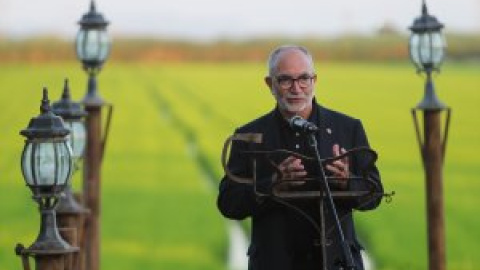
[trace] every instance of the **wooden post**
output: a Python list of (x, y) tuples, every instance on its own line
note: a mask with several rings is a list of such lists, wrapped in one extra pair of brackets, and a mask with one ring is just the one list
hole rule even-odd
[(97, 94), (97, 88), (95, 74), (90, 74), (87, 94), (82, 102), (85, 106), (87, 112), (86, 123), (87, 138), (86, 145), (86, 149), (84, 161), (83, 199), (86, 207), (90, 210), (90, 215), (87, 216), (85, 224), (85, 246), (86, 270), (99, 270), (100, 258), (100, 223), (101, 179), (102, 140), (101, 108), (105, 103)]
[(58, 254), (54, 255), (39, 255), (35, 256), (36, 266), (35, 270), (64, 270), (65, 264), (64, 265), (65, 258), (65, 254)]
[(429, 260), (429, 270), (445, 270), (446, 261), (445, 250), (445, 237), (444, 214), (443, 191), (443, 175), (442, 171), (443, 163), (443, 155), (440, 122), (441, 111), (424, 111), (424, 160), (426, 176), (426, 193), (427, 215), (428, 238)]
[[(428, 71), (424, 98), (412, 111), (416, 132), (418, 142), (426, 176), (426, 190), (428, 249), (429, 260), (428, 261), (429, 270), (445, 270), (446, 268), (444, 207), (443, 196), (443, 166), (450, 119), (451, 110), (436, 97), (431, 76), (431, 71)], [(424, 119), (423, 126), (424, 130), (422, 139), (420, 129), (417, 118), (416, 110), (422, 110)], [(445, 128), (442, 133), (441, 120), (441, 115), (443, 111), (447, 112)]]
[[(76, 247), (78, 246), (77, 237), (77, 229), (74, 227), (59, 227), (59, 232), (63, 239), (71, 245), (71, 246)], [(70, 253), (63, 255), (65, 256), (64, 263), (64, 270), (79, 270), (78, 267), (78, 252), (79, 251)]]
[(79, 270), (85, 270), (85, 239), (84, 235), (85, 227), (85, 219), (89, 211), (80, 205), (80, 202), (77, 202), (79, 197), (72, 194), (70, 186), (64, 193), (64, 197), (61, 197), (60, 201), (56, 209), (57, 219), (57, 227), (62, 228), (71, 228), (75, 230), (76, 237), (75, 245), (81, 249), (75, 254), (76, 258), (74, 264), (74, 269)]
[[(79, 251), (78, 270), (86, 270), (86, 242), (85, 229), (87, 216), (89, 215), (90, 211), (86, 208), (87, 212), (82, 215), (79, 216), (77, 222), (78, 229), (77, 234), (78, 247), (81, 249)], [(81, 193), (74, 193), (74, 197), (81, 205), (85, 205), (84, 201), (83, 200), (83, 194)]]
[(88, 113), (87, 120), (87, 144), (85, 165), (84, 166), (85, 170), (84, 189), (85, 203), (90, 212), (86, 219), (86, 228), (85, 232), (86, 240), (86, 264), (88, 270), (98, 270), (99, 268), (100, 231), (100, 222), (99, 218), (100, 214), (100, 182), (101, 178), (100, 171), (101, 167), (100, 160), (101, 152), (100, 154), (101, 144), (100, 140), (101, 124), (101, 115), (99, 107), (91, 106), (87, 106), (86, 109)]
[(67, 256), (78, 249), (74, 248), (65, 250), (31, 250), (26, 248), (21, 244), (16, 244), (15, 251), (16, 255), (20, 256), (22, 261), (22, 265), (24, 270), (31, 270), (29, 259), (29, 257), (33, 257), (35, 260), (35, 270), (74, 270), (71, 268), (65, 268), (68, 266), (65, 262)]

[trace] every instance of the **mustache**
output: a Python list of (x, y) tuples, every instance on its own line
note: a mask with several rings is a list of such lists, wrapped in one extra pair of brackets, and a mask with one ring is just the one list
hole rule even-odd
[(306, 98), (309, 96), (303, 93), (295, 94), (287, 93), (289, 94), (284, 95), (283, 97), (288, 99), (289, 98)]

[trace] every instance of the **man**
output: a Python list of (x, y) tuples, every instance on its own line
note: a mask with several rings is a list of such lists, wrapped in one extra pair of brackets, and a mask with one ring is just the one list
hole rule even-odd
[[(324, 208), (324, 220), (321, 220), (319, 198), (290, 200), (286, 204), (272, 196), (262, 197), (256, 196), (256, 191), (271, 194), (276, 181), (296, 180), (282, 191), (320, 189), (300, 179), (319, 176), (318, 165), (310, 160), (303, 159), (296, 155), (282, 156), (275, 162), (276, 166), (272, 166), (271, 162), (260, 160), (256, 170), (257, 184), (255, 188), (251, 185), (234, 182), (226, 176), (222, 179), (217, 203), (220, 211), (225, 217), (240, 220), (250, 217), (252, 223), (251, 242), (248, 252), (250, 270), (342, 269), (345, 260), (332, 215), (328, 208)], [(273, 51), (268, 59), (269, 73), (265, 81), (276, 101), (276, 108), (269, 113), (237, 129), (235, 133), (262, 133), (262, 143), (255, 146), (255, 150), (266, 150), (285, 149), (307, 156), (314, 157), (314, 152), (304, 135), (293, 130), (287, 122), (294, 116), (299, 116), (315, 124), (319, 129), (315, 136), (318, 142), (318, 149), (322, 158), (337, 156), (354, 147), (369, 146), (361, 121), (325, 108), (317, 104), (314, 95), (314, 87), (317, 79), (311, 54), (304, 48), (299, 46), (281, 46)], [(341, 222), (342, 231), (351, 250), (356, 269), (364, 269), (360, 253), (362, 248), (356, 237), (351, 210), (367, 210), (376, 208), (381, 200), (381, 196), (368, 196), (368, 198), (354, 197), (335, 199), (335, 207)], [(350, 157), (337, 160), (325, 166), (325, 173), (329, 176), (341, 179), (340, 185), (330, 186), (334, 190), (355, 191), (369, 189), (366, 181), (348, 180), (349, 176), (361, 174), (360, 168), (365, 161), (360, 158)], [(244, 150), (252, 150), (252, 144), (235, 141), (232, 146), (228, 167), (233, 174), (243, 177), (251, 177), (253, 173), (251, 158), (245, 154)], [(383, 192), (377, 167), (371, 167), (368, 172), (368, 179), (374, 184), (376, 195)], [(326, 233), (325, 241), (326, 253), (323, 260), (319, 229), (314, 224), (324, 224)]]

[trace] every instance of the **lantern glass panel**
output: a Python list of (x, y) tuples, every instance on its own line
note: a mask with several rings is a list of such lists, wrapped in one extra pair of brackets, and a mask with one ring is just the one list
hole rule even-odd
[(420, 60), (421, 63), (426, 64), (431, 64), (433, 63), (432, 58), (431, 36), (427, 33), (421, 33), (423, 34), (419, 34), (419, 41), (418, 48)]
[(22, 171), (27, 184), (34, 186), (53, 186), (64, 185), (71, 175), (72, 166), (71, 155), (71, 150), (70, 146), (67, 142), (62, 140), (58, 141), (52, 141), (35, 142), (27, 142), (22, 157)]
[(72, 163), (72, 150), (69, 143), (66, 141), (55, 142), (55, 147), (58, 154), (56, 157), (58, 167), (56, 171), (56, 176), (58, 180), (57, 185), (65, 185), (70, 178), (71, 177), (73, 164)]
[(410, 55), (413, 62), (419, 67), (424, 67), (428, 65), (435, 68), (439, 67), (444, 57), (445, 40), (441, 32), (432, 32), (430, 33), (427, 32), (423, 33), (415, 33), (411, 36), (410, 41)]
[(83, 50), (84, 45), (85, 41), (85, 30), (81, 29), (78, 33), (77, 35), (76, 42), (76, 52), (79, 59), (83, 60), (85, 57)]
[(72, 156), (75, 161), (79, 159), (83, 156), (84, 151), (86, 142), (86, 132), (84, 124), (84, 122), (80, 120), (73, 120), (71, 121), (66, 121), (64, 122), (67, 129), (71, 130), (70, 131), (69, 135), (67, 136), (67, 140), (68, 140), (72, 149)]
[(25, 145), (22, 155), (21, 163), (21, 167), (24, 178), (28, 185), (35, 185), (35, 182), (33, 178), (32, 171), (32, 159), (31, 161), (33, 144), (28, 142)]
[(86, 61), (96, 61), (103, 62), (107, 58), (109, 50), (109, 39), (107, 34), (104, 29), (95, 28), (93, 29), (81, 29), (78, 34), (76, 44), (77, 55), (81, 60)]
[(30, 155), (25, 157), (27, 162), (25, 162), (26, 168), (24, 169), (31, 171), (33, 178), (32, 182), (33, 182), (35, 186), (53, 186), (55, 183), (55, 155), (54, 144), (45, 142), (43, 143), (39, 143), (33, 142), (27, 146), (33, 148), (29, 151)]
[(100, 50), (99, 57), (102, 62), (105, 61), (108, 56), (110, 48), (110, 42), (109, 37), (105, 29), (99, 31), (99, 42)]
[(417, 67), (422, 67), (422, 62), (421, 64), (419, 49), (420, 43), (420, 39), (419, 34), (413, 33), (410, 39), (409, 47), (410, 55), (410, 56), (412, 60)]
[(438, 67), (442, 63), (444, 56), (445, 51), (446, 43), (444, 36), (439, 32), (435, 32), (431, 34), (432, 52), (432, 61), (435, 67)]

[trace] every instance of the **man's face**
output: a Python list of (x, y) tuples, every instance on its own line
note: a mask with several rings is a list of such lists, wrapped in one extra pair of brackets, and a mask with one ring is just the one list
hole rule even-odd
[(289, 118), (295, 115), (299, 115), (304, 118), (308, 118), (312, 109), (312, 100), (314, 96), (314, 87), (316, 80), (316, 76), (309, 60), (305, 54), (298, 50), (293, 49), (282, 52), (279, 56), (276, 68), (274, 70), (274, 74), (266, 78), (266, 82), (276, 100), (280, 110), (285, 117)]

